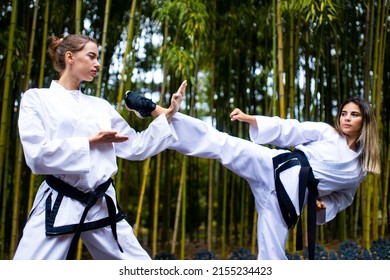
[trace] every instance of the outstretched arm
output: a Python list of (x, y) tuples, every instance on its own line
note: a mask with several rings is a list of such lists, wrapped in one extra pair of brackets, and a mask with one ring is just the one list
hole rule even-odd
[[(184, 96), (187, 83), (186, 79), (181, 85), (176, 93), (173, 94), (171, 98), (171, 103), (169, 108), (164, 108), (156, 104), (156, 108), (151, 112), (152, 116), (156, 117), (164, 113), (166, 114), (166, 117), (169, 123), (172, 117), (180, 108), (181, 103)], [(128, 140), (128, 136), (118, 134), (116, 131), (102, 131), (97, 134), (93, 136), (89, 137), (89, 144), (110, 143), (114, 143), (123, 142)]]
[(168, 122), (170, 122), (172, 117), (175, 113), (179, 111), (181, 103), (183, 99), (185, 92), (185, 91), (187, 84), (187, 80), (183, 81), (177, 92), (172, 95), (171, 99), (171, 103), (169, 107), (170, 108), (165, 108), (158, 105), (156, 105), (156, 108), (151, 113), (153, 117), (156, 117), (165, 112)]

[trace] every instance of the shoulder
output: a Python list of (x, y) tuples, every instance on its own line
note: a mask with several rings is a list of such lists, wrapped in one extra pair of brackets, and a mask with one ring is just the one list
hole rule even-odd
[(24, 92), (21, 97), (21, 102), (23, 105), (27, 105), (28, 104), (32, 105), (33, 103), (40, 102), (41, 98), (46, 98), (44, 97), (49, 96), (50, 90), (49, 88), (31, 88)]
[(317, 140), (332, 139), (336, 137), (337, 139), (338, 135), (338, 134), (334, 127), (327, 123), (323, 122), (303, 121), (305, 122), (301, 122), (301, 127), (299, 131), (306, 139)]
[(324, 132), (337, 133), (334, 127), (327, 123), (323, 122), (305, 121), (301, 123), (301, 124), (306, 127), (309, 128)]
[(50, 89), (48, 88), (31, 88), (29, 89), (23, 93), (23, 96), (28, 95), (44, 94), (50, 92)]

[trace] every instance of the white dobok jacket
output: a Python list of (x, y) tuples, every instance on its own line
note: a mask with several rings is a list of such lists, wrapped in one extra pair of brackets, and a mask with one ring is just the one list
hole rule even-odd
[[(117, 165), (116, 158), (119, 157), (130, 160), (143, 160), (166, 149), (176, 138), (164, 115), (160, 116), (153, 121), (147, 129), (141, 132), (136, 132), (108, 102), (100, 98), (86, 95), (78, 90), (70, 91), (65, 89), (54, 80), (48, 89), (30, 89), (24, 93), (21, 101), (19, 121), (19, 131), (25, 157), (27, 164), (35, 174), (52, 175), (75, 187), (84, 192), (89, 192), (106, 181), (117, 172)], [(85, 206), (69, 197), (64, 197), (54, 224), (56, 226), (78, 223)], [(90, 147), (88, 137), (93, 136), (103, 130), (112, 130), (129, 137), (126, 142), (100, 144)], [(85, 222), (107, 217), (107, 211), (105, 203), (96, 204), (89, 212)], [(48, 186), (45, 180), (39, 189), (35, 199), (33, 209), (41, 200), (46, 198)], [(112, 186), (106, 192), (116, 201), (114, 190)], [(45, 209), (34, 209), (39, 212)]]
[[(179, 141), (172, 144), (170, 148), (187, 155), (218, 160), (222, 165), (248, 181), (253, 194), (258, 214), (257, 234), (259, 259), (286, 259), (285, 252), (285, 247), (288, 234), (288, 228), (282, 215), (276, 193), (274, 173), (273, 158), (282, 153), (289, 153), (287, 149), (272, 149), (260, 144), (273, 144), (279, 147), (294, 147), (304, 152), (313, 170), (315, 178), (319, 180), (318, 189), (319, 196), (326, 204), (326, 209), (317, 212), (317, 223), (322, 224), (329, 221), (335, 217), (337, 213), (350, 205), (360, 183), (366, 177), (366, 172), (362, 171), (359, 160), (360, 152), (355, 152), (349, 149), (345, 137), (338, 134), (330, 125), (323, 123), (305, 122), (301, 123), (295, 120), (283, 120), (277, 117), (256, 117), (258, 127), (250, 126), (250, 135), (253, 142), (229, 135), (214, 128), (206, 122), (178, 113), (172, 118), (172, 123)], [(299, 175), (300, 165), (290, 168), (280, 173), (280, 178), (286, 191), (292, 202), (298, 215), (300, 214), (299, 203)]]
[(359, 157), (360, 157), (361, 151), (355, 152), (348, 147), (346, 137), (341, 135), (332, 127), (328, 124), (319, 122), (301, 122), (289, 119), (285, 120), (278, 117), (272, 117), (256, 116), (257, 127), (250, 126), (250, 136), (252, 141), (258, 144), (271, 144), (281, 147), (293, 147), (304, 152), (312, 168), (315, 178), (319, 180), (318, 188), (319, 196), (326, 204), (326, 210), (319, 211), (317, 217), (317, 223), (322, 224), (332, 220), (336, 215), (339, 212), (350, 206), (359, 185), (365, 177), (367, 173), (362, 170)]

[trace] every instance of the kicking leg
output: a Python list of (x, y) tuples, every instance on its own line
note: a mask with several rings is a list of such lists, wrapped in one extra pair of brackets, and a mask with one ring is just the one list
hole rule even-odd
[(250, 183), (257, 182), (263, 182), (269, 184), (268, 180), (264, 174), (273, 174), (272, 157), (276, 151), (260, 145), (255, 144), (247, 140), (232, 136), (226, 133), (218, 131), (209, 124), (200, 120), (177, 112), (172, 119), (172, 126), (179, 140), (169, 148), (186, 155), (204, 158), (216, 159), (224, 166), (245, 179)]

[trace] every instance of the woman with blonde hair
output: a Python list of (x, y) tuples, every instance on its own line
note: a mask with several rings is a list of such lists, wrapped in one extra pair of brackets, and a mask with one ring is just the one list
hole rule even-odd
[[(302, 233), (299, 225), (301, 213), (306, 204), (308, 211), (308, 240), (309, 258), (314, 259), (316, 224), (323, 224), (331, 220), (341, 211), (351, 205), (358, 187), (368, 173), (379, 174), (380, 168), (379, 141), (375, 116), (369, 104), (363, 98), (355, 97), (347, 100), (341, 104), (335, 120), (335, 127), (323, 122), (300, 122), (294, 119), (282, 119), (278, 117), (255, 116), (246, 114), (237, 108), (229, 115), (232, 121), (245, 122), (249, 124), (250, 137), (253, 142), (235, 137), (219, 131), (206, 122), (178, 113), (172, 119), (172, 124), (179, 140), (168, 148), (187, 155), (218, 160), (224, 166), (244, 178), (248, 182), (254, 196), (258, 217), (257, 229), (258, 259), (286, 259), (285, 248), (289, 230), (298, 223), (297, 249), (302, 249)], [(125, 100), (128, 108), (138, 110), (145, 107), (134, 102), (128, 95)], [(271, 144), (285, 149), (271, 149), (261, 144)], [(291, 151), (286, 147), (296, 147)]]

